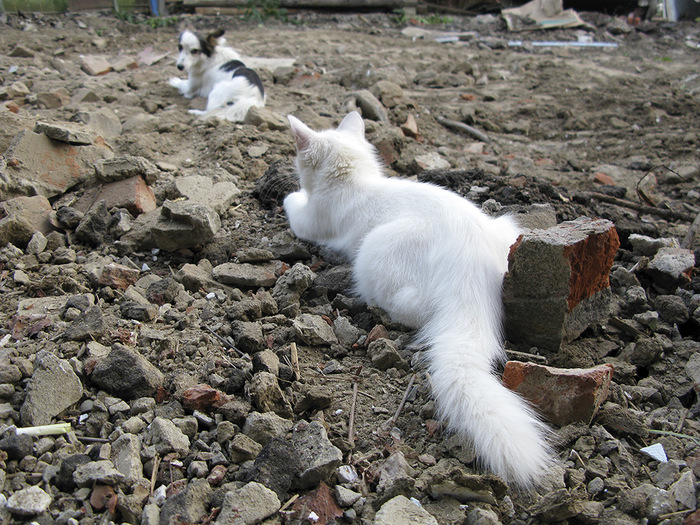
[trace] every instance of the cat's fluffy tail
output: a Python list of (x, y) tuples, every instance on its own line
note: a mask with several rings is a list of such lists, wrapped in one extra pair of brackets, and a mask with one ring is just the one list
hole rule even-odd
[(431, 378), (433, 394), (436, 400), (438, 414), (450, 430), (469, 437), (473, 445), (478, 460), (488, 469), (519, 488), (528, 489), (536, 486), (549, 466), (553, 464), (553, 455), (548, 440), (548, 430), (531, 408), (520, 396), (505, 387), (492, 371), (493, 360), (502, 353), (501, 343), (498, 337), (487, 331), (481, 332), (478, 326), (460, 326), (443, 318), (438, 323), (429, 323), (421, 332), (421, 341), (428, 346), (427, 363)]

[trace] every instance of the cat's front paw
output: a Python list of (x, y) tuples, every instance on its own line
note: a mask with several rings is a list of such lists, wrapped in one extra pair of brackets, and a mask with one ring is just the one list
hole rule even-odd
[(308, 201), (308, 198), (305, 192), (301, 191), (297, 191), (289, 194), (285, 198), (283, 202), (283, 206), (288, 216), (293, 214), (297, 211), (305, 206)]
[(206, 111), (198, 110), (194, 109), (190, 109), (189, 112), (190, 113), (196, 115), (202, 116), (206, 114)]
[(173, 87), (178, 88), (176, 89), (181, 89), (181, 87), (186, 81), (182, 79), (175, 77), (171, 77), (169, 80), (169, 84)]

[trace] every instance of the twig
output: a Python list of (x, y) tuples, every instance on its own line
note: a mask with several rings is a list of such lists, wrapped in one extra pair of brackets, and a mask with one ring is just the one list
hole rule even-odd
[(683, 247), (691, 250), (695, 248), (694, 242), (696, 238), (700, 239), (699, 232), (700, 234), (700, 213), (697, 214), (688, 231), (682, 243)]
[(291, 352), (291, 358), (292, 366), (295, 376), (296, 381), (301, 379), (301, 374), (299, 362), (298, 351), (296, 343), (292, 342), (290, 346)]
[(159, 454), (156, 454), (153, 460), (153, 466), (151, 478), (150, 483), (150, 495), (152, 496), (155, 489), (157, 478), (158, 471), (160, 466), (161, 458)]
[(414, 373), (411, 377), (408, 384), (401, 401), (394, 415), (385, 423), (385, 427), (392, 428), (395, 424), (404, 406), (412, 387), (415, 380), (417, 374)]
[(694, 221), (694, 217), (690, 214), (667, 209), (662, 209), (644, 205), (607, 195), (595, 192), (592, 192), (587, 194), (591, 198), (603, 202), (635, 210), (640, 212), (658, 216), (667, 219), (675, 219), (690, 222)]
[(355, 374), (355, 377), (353, 383), (353, 393), (351, 406), (350, 411), (348, 427), (348, 441), (352, 448), (354, 446), (355, 439), (354, 434), (354, 423), (357, 400), (358, 392), (358, 387), (359, 375), (362, 368), (360, 365)]
[(671, 431), (658, 430), (652, 429), (648, 429), (648, 432), (652, 434), (665, 435), (681, 438), (690, 439), (694, 441), (698, 444), (700, 444), (700, 439), (696, 437), (685, 434), (680, 433)]
[(89, 443), (108, 443), (109, 441), (108, 439), (102, 438), (98, 438), (85, 436), (81, 436), (75, 435), (76, 439), (82, 442)]
[(677, 425), (675, 429), (675, 432), (680, 433), (685, 423), (687, 415), (688, 415), (688, 409), (684, 407), (681, 416)]
[(685, 509), (687, 510), (678, 511), (660, 515), (658, 517), (659, 520), (663, 520), (676, 516), (685, 514), (690, 512), (694, 512), (694, 509)]
[(233, 350), (241, 357), (245, 356), (246, 354), (237, 348), (233, 345), (225, 338), (221, 336), (209, 327), (205, 325), (205, 328), (215, 337), (227, 348)]
[(626, 322), (622, 319), (616, 316), (612, 316), (608, 321), (610, 325), (621, 330), (631, 336), (637, 338), (645, 336), (643, 332), (637, 329)]
[(542, 356), (535, 354), (519, 351), (514, 350), (506, 349), (506, 355), (511, 356), (538, 362), (546, 364), (548, 360), (545, 356)]
[(278, 512), (283, 512), (290, 506), (299, 498), (299, 494), (296, 494), (290, 498), (279, 510)]
[(490, 138), (484, 133), (464, 123), (438, 116), (436, 119), (438, 123), (439, 123), (446, 127), (459, 130), (465, 132), (482, 142), (489, 143), (491, 142)]

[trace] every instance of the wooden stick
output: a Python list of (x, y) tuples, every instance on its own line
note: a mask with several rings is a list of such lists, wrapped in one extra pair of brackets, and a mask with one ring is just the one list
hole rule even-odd
[(348, 427), (348, 441), (352, 448), (354, 446), (355, 439), (354, 434), (354, 423), (356, 408), (358, 392), (358, 387), (359, 375), (362, 369), (361, 365), (356, 371), (353, 383), (353, 393), (351, 406), (350, 411)]
[(417, 374), (414, 373), (411, 377), (402, 399), (395, 413), (385, 424), (386, 428), (390, 428), (394, 426), (403, 408), (416, 378)]
[(545, 356), (514, 350), (506, 349), (506, 355), (511, 356), (538, 362), (546, 364), (548, 360)]
[(292, 342), (290, 346), (291, 352), (291, 356), (292, 366), (295, 376), (296, 381), (301, 379), (301, 374), (299, 362), (298, 351), (296, 343)]
[(484, 133), (464, 123), (452, 120), (440, 116), (436, 118), (437, 122), (441, 124), (446, 127), (459, 130), (467, 133), (478, 140), (482, 142), (489, 143), (491, 142), (490, 138)]
[(153, 468), (150, 483), (150, 495), (152, 496), (154, 491), (157, 480), (157, 476), (160, 465), (161, 458), (159, 454), (156, 454), (153, 461)]
[(673, 210), (656, 208), (618, 198), (604, 194), (592, 192), (587, 194), (593, 199), (603, 202), (635, 210), (641, 213), (646, 213), (668, 219), (675, 219), (690, 222), (694, 220), (693, 216), (687, 213), (677, 212)]

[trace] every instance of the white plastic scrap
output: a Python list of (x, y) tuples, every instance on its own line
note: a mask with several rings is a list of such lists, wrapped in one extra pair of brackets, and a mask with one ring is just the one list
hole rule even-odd
[(315, 512), (311, 511), (307, 517), (307, 519), (314, 523), (318, 521), (319, 519), (319, 517)]
[(646, 454), (652, 458), (656, 460), (664, 463), (668, 461), (663, 445), (660, 443), (656, 443), (649, 446), (640, 449), (640, 451)]

